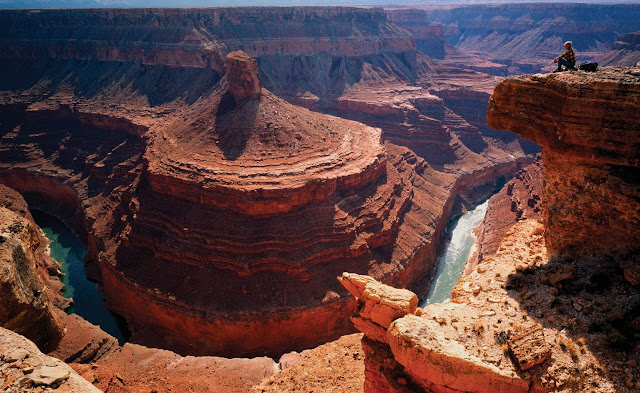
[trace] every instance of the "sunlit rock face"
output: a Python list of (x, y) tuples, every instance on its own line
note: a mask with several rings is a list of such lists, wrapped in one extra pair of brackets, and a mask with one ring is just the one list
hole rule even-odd
[[(2, 301), (0, 308), (0, 326), (12, 330), (29, 338), (45, 351), (55, 348), (64, 334), (64, 328), (49, 299), (55, 295), (45, 286), (47, 276), (45, 263), (47, 243), (43, 239), (27, 211), (25, 210), (27, 217), (22, 216), (17, 212), (9, 209), (20, 209), (15, 203), (9, 203), (7, 195), (12, 191), (0, 184), (0, 245), (0, 258), (2, 258), (2, 267), (0, 271), (0, 294)], [(58, 269), (58, 265), (50, 265), (53, 272)]]
[[(510, 364), (501, 361), (498, 367), (485, 359), (474, 350), (478, 347), (469, 344), (474, 338), (461, 338), (458, 325), (467, 325), (465, 331), (484, 316), (481, 309), (461, 302), (443, 304), (435, 303), (422, 309), (416, 308), (418, 300), (415, 294), (405, 289), (398, 289), (382, 284), (371, 277), (344, 272), (338, 279), (358, 300), (358, 308), (351, 318), (355, 327), (363, 333), (362, 345), (365, 356), (365, 392), (440, 392), (461, 391), (478, 393), (501, 392), (529, 392), (531, 384), (516, 374)], [(473, 343), (486, 350), (495, 350), (492, 345)]]
[(3, 381), (6, 390), (34, 393), (45, 390), (56, 390), (71, 393), (97, 393), (101, 391), (79, 375), (69, 366), (57, 359), (43, 354), (32, 341), (10, 330), (0, 327), (0, 377)]
[[(541, 145), (543, 150), (544, 203), (545, 237), (549, 251), (564, 257), (573, 258), (596, 256), (634, 254), (640, 245), (640, 233), (637, 229), (640, 220), (640, 113), (637, 109), (640, 104), (640, 73), (635, 69), (605, 68), (595, 74), (582, 72), (559, 74), (526, 76), (509, 78), (497, 86), (490, 102), (489, 122), (493, 127), (510, 130)], [(636, 277), (631, 272), (634, 268), (629, 267), (629, 275)]]
[(424, 13), (423, 24), (439, 24), (443, 26), (443, 39), (465, 53), (477, 55), (484, 59), (507, 65), (510, 74), (537, 72), (546, 67), (551, 67), (550, 60), (562, 52), (564, 40), (572, 39), (580, 63), (609, 50), (619, 34), (637, 31), (638, 27), (637, 21), (640, 16), (640, 6), (636, 4), (610, 5), (602, 4), (539, 3), (521, 4), (467, 4), (439, 7), (428, 7)]

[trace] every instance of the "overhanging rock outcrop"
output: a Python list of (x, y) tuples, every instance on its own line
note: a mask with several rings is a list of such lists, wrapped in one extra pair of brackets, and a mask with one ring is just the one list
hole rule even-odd
[[(418, 299), (414, 293), (405, 289), (398, 289), (383, 284), (368, 276), (347, 273), (337, 278), (347, 290), (358, 299), (358, 307), (351, 319), (357, 329), (364, 333), (362, 345), (365, 356), (365, 393), (396, 392), (433, 392), (442, 393), (459, 392), (490, 393), (508, 393), (541, 391), (536, 383), (522, 378), (509, 361), (487, 361), (487, 351), (500, 352), (499, 345), (492, 343), (496, 348), (483, 347), (484, 355), (472, 345), (464, 342), (476, 340), (465, 336), (469, 329), (458, 331), (458, 324), (470, 326), (479, 324), (479, 318), (484, 319), (485, 315), (480, 308), (460, 303), (432, 304), (423, 309), (417, 308)], [(502, 354), (491, 354), (496, 359), (501, 359), (507, 355)]]
[(545, 240), (550, 253), (565, 257), (577, 258), (613, 255), (622, 257), (625, 274), (632, 283), (639, 284), (637, 253), (640, 246), (640, 110), (640, 70), (632, 68), (605, 68), (595, 73), (576, 72), (559, 74), (521, 76), (509, 78), (497, 85), (491, 98), (488, 114), (489, 123), (492, 127), (509, 130), (541, 145), (543, 153), (544, 200)]

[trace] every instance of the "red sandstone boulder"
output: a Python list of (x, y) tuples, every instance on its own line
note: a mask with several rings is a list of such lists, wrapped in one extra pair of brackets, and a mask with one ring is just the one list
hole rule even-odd
[(407, 314), (412, 314), (416, 311), (418, 302), (417, 296), (413, 293), (405, 289), (398, 289), (382, 284), (368, 276), (359, 275), (348, 273), (344, 273), (338, 279), (354, 296), (364, 303), (364, 309), (359, 312), (362, 318), (368, 319), (385, 329), (395, 320)]

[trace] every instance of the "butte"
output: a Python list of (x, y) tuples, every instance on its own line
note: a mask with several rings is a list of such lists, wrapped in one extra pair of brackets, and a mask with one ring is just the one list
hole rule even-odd
[[(309, 347), (353, 330), (347, 316), (353, 311), (355, 300), (338, 287), (335, 277), (348, 270), (370, 274), (380, 279), (408, 285), (422, 278), (430, 267), (416, 262), (411, 275), (404, 268), (411, 262), (427, 260), (424, 235), (431, 231), (429, 224), (411, 226), (409, 231), (422, 233), (400, 233), (399, 227), (412, 206), (414, 166), (405, 163), (402, 173), (388, 162), (388, 154), (381, 142), (381, 131), (363, 124), (309, 111), (287, 103), (261, 87), (256, 62), (241, 51), (227, 56), (226, 74), (211, 95), (168, 117), (166, 121), (147, 133), (142, 172), (135, 195), (131, 196), (118, 247), (104, 247), (98, 258), (102, 286), (108, 306), (126, 318), (136, 342), (194, 354), (241, 355), (276, 354)], [(407, 149), (392, 147), (408, 155)]]

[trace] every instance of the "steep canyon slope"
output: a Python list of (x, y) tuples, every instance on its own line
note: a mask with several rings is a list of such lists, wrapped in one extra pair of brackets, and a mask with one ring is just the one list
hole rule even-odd
[[(134, 341), (186, 353), (231, 355), (280, 354), (288, 350), (306, 348), (353, 330), (346, 318), (355, 303), (333, 279), (345, 269), (365, 273), (395, 285), (424, 288), (444, 225), (458, 195), (474, 198), (473, 189), (516, 171), (526, 160), (518, 142), (488, 137), (445, 106), (445, 101), (415, 83), (421, 66), (411, 35), (391, 23), (381, 10), (340, 8), (227, 9), (2, 11), (2, 44), (0, 179), (23, 194), (31, 206), (60, 216), (87, 245), (88, 274), (101, 284), (108, 306), (127, 318)], [(258, 73), (265, 86), (288, 98), (337, 112), (369, 124), (323, 115), (292, 105), (257, 84)], [(224, 59), (232, 49), (242, 49), (257, 58), (255, 63), (243, 56)], [(380, 106), (366, 93), (380, 90)], [(309, 74), (308, 84), (286, 85)], [(469, 112), (465, 114), (473, 124), (482, 122)], [(463, 100), (450, 90), (451, 102)], [(385, 138), (416, 150), (380, 140)]]
[(536, 142), (542, 146), (544, 185), (543, 198), (548, 207), (544, 212), (546, 231), (545, 239), (549, 251), (562, 257), (583, 258), (594, 256), (635, 254), (640, 240), (637, 228), (640, 218), (638, 208), (638, 170), (640, 153), (637, 140), (640, 129), (640, 115), (636, 109), (640, 105), (639, 72), (636, 68), (605, 68), (596, 74), (539, 75), (510, 78), (497, 86), (490, 102), (489, 121), (492, 126), (511, 130)]
[(613, 45), (610, 51), (607, 52), (598, 59), (599, 64), (614, 66), (636, 66), (640, 61), (640, 31), (625, 34), (620, 36)]

